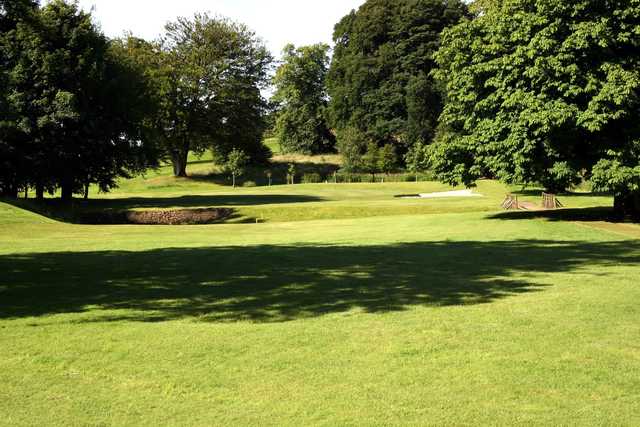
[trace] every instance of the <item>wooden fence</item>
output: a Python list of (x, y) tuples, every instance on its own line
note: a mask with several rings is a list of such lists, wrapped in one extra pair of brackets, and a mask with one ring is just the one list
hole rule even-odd
[(518, 201), (518, 196), (510, 194), (508, 194), (502, 204), (502, 208), (506, 210), (519, 210), (520, 208), (519, 199)]
[(554, 194), (543, 193), (543, 201), (542, 205), (544, 209), (555, 209), (562, 208), (565, 206), (556, 198), (558, 197)]

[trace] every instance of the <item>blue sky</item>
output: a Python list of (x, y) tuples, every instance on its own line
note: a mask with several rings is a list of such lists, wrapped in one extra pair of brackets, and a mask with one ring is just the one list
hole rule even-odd
[(197, 12), (206, 12), (223, 15), (246, 24), (262, 37), (274, 54), (278, 55), (286, 43), (301, 45), (323, 42), (330, 43), (334, 24), (351, 10), (363, 4), (365, 0), (173, 0), (78, 0), (79, 5), (86, 10), (94, 8), (94, 18), (108, 36), (114, 37), (122, 35), (126, 31), (132, 31), (136, 36), (152, 39), (160, 34), (166, 22), (180, 16), (190, 16)]

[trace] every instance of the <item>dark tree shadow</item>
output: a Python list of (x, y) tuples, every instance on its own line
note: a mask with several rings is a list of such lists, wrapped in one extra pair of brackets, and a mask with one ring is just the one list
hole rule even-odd
[[(613, 197), (611, 193), (603, 192), (576, 192), (566, 191), (556, 194), (560, 198), (564, 197), (579, 198), (606, 197)], [(544, 190), (540, 188), (527, 188), (512, 192), (516, 195), (528, 197), (542, 197)]]
[[(248, 182), (250, 182), (258, 186), (266, 186), (270, 183), (275, 186), (288, 184), (289, 166), (288, 162), (275, 161), (267, 165), (249, 167), (242, 176), (237, 179), (237, 183), (241, 186)], [(340, 169), (339, 165), (331, 163), (321, 163), (305, 162), (295, 161), (295, 180), (298, 184), (303, 181), (305, 176), (313, 174), (319, 176), (319, 182), (326, 180), (331, 180), (334, 173)], [(218, 185), (222, 185), (231, 186), (232, 183), (230, 175), (220, 172), (213, 172), (209, 174), (192, 174), (188, 178), (195, 181), (208, 182)], [(271, 181), (266, 174), (268, 170), (271, 174)]]
[(75, 200), (70, 204), (62, 202), (56, 199), (46, 199), (40, 203), (33, 200), (15, 199), (7, 199), (2, 201), (22, 209), (60, 221), (79, 224), (96, 223), (90, 220), (94, 215), (109, 212), (121, 212), (136, 209), (158, 209), (221, 208), (233, 206), (252, 206), (297, 203), (317, 202), (326, 200), (320, 197), (301, 195), (280, 195), (276, 194), (264, 195), (196, 195), (177, 197), (155, 197), (145, 198), (141, 197), (133, 198)]
[(571, 221), (594, 222), (599, 222), (603, 221), (610, 222), (623, 222), (628, 220), (616, 215), (612, 207), (592, 207), (588, 208), (567, 208), (555, 210), (527, 211), (506, 211), (489, 216), (490, 219), (511, 220), (527, 220), (541, 218), (553, 221)]
[[(104, 208), (109, 209), (116, 208), (120, 209), (182, 207), (186, 208), (193, 207), (216, 207), (239, 206), (249, 206), (313, 202), (323, 201), (324, 199), (316, 196), (275, 194), (265, 195), (242, 195), (192, 195), (179, 197), (159, 198), (130, 198), (108, 199), (99, 199), (88, 201), (90, 207)], [(83, 202), (78, 202), (81, 206)]]
[(387, 246), (281, 246), (221, 247), (186, 249), (165, 249), (140, 252), (93, 252), (8, 255), (0, 256), (0, 318), (16, 318), (68, 313), (93, 312), (82, 321), (162, 321), (185, 318), (211, 322), (229, 322), (243, 320), (259, 322), (278, 322), (344, 312), (357, 308), (371, 314), (405, 310), (412, 306), (442, 306), (489, 303), (496, 300), (545, 289), (531, 274), (568, 272), (587, 267), (640, 263), (640, 242), (629, 241), (600, 243), (520, 240), (495, 242), (440, 242), (403, 244)]

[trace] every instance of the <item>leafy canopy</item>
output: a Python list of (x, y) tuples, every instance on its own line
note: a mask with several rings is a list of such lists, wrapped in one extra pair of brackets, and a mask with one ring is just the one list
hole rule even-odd
[(117, 177), (128, 176), (147, 167), (152, 156), (146, 156), (152, 144), (145, 140), (142, 130), (145, 104), (146, 86), (142, 75), (118, 54), (111, 43), (93, 24), (90, 15), (81, 11), (76, 4), (55, 0), (41, 8), (29, 7), (29, 2), (22, 2), (24, 7), (17, 9), (15, 4), (5, 9), (7, 18), (15, 13), (22, 16), (13, 28), (3, 32), (0, 38), (6, 89), (6, 102), (4, 106), (10, 113), (4, 132), (2, 145), (9, 148), (11, 163), (9, 169), (14, 171), (13, 182), (5, 183), (3, 187), (34, 186), (40, 190), (61, 188), (63, 198), (67, 199), (89, 184), (97, 183), (104, 192), (115, 186)]
[(329, 65), (329, 46), (325, 44), (317, 44), (310, 46), (296, 47), (292, 45), (288, 45), (284, 48), (282, 64), (278, 67), (273, 82), (276, 88), (273, 100), (278, 106), (276, 129), (283, 152), (295, 152), (307, 154), (314, 154), (332, 151), (335, 144), (335, 138), (329, 129), (325, 116), (328, 99), (325, 83)]
[(258, 162), (268, 157), (268, 150), (261, 144), (265, 125), (263, 118), (266, 103), (260, 91), (266, 87), (272, 57), (260, 39), (244, 25), (224, 18), (210, 16), (206, 14), (197, 14), (191, 18), (181, 18), (168, 24), (163, 38), (155, 44), (128, 40), (129, 51), (133, 58), (146, 69), (146, 75), (154, 89), (153, 97), (157, 103), (157, 110), (154, 115), (155, 128), (166, 156), (173, 162), (175, 176), (186, 176), (187, 157), (190, 151), (200, 153), (210, 148), (221, 158), (226, 158), (233, 148), (240, 148)]
[(441, 30), (459, 22), (467, 13), (466, 5), (459, 0), (369, 0), (359, 9), (344, 17), (335, 27), (334, 38), (336, 46), (328, 78), (328, 89), (331, 97), (330, 114), (332, 125), (340, 130), (352, 127), (357, 129), (381, 146), (388, 143), (406, 146), (419, 142), (431, 142), (442, 103), (440, 96), (430, 73), (435, 66), (433, 56), (439, 47)]
[(494, 176), (508, 183), (525, 183), (542, 182), (547, 188), (558, 190), (570, 185), (583, 170), (589, 173), (596, 164), (603, 162), (595, 171), (601, 178), (597, 180), (601, 188), (636, 191), (634, 186), (616, 184), (615, 179), (602, 176), (602, 171), (612, 169), (607, 166), (621, 166), (615, 176), (625, 182), (636, 176), (638, 163), (640, 63), (640, 0), (613, 0), (598, 2), (587, 0), (558, 1), (554, 0), (506, 0), (498, 7), (489, 8), (476, 19), (465, 22), (444, 32), (442, 45), (436, 57), (439, 68), (436, 75), (446, 91), (446, 105), (442, 114), (438, 141), (432, 153), (433, 164), (442, 179), (448, 183), (472, 185), (480, 177)]

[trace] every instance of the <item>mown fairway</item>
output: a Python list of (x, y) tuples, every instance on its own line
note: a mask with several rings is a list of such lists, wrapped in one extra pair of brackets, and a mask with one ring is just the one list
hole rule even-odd
[[(159, 175), (126, 183), (121, 190), (91, 207), (150, 209), (170, 207), (226, 206), (237, 209), (236, 223), (190, 227), (94, 226), (66, 224), (0, 202), (0, 425), (414, 425), (437, 424), (639, 425), (640, 417), (640, 226), (573, 220), (574, 214), (549, 219), (500, 213), (498, 207), (507, 189), (494, 182), (482, 182), (478, 190), (486, 198), (447, 200), (396, 199), (395, 195), (448, 189), (437, 183), (306, 185), (231, 190), (206, 182), (178, 181)], [(570, 208), (609, 205), (609, 198), (575, 195), (561, 198)]]

